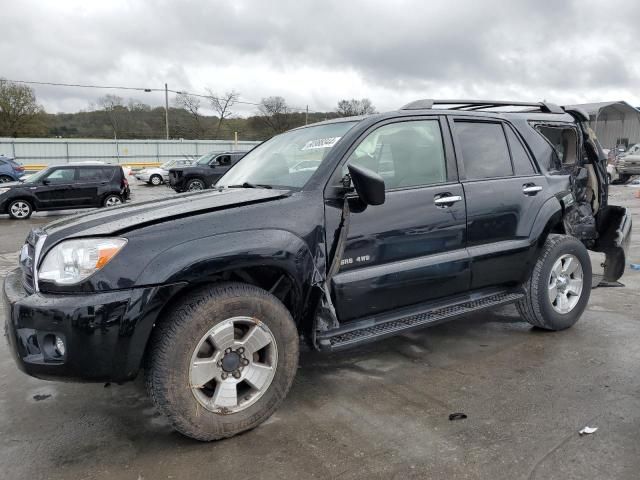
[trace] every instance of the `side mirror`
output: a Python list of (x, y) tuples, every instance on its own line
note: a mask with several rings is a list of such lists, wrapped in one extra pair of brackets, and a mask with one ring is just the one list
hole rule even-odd
[(382, 205), (385, 201), (385, 186), (384, 179), (377, 173), (369, 169), (357, 165), (349, 164), (348, 169), (351, 178), (355, 189), (361, 201), (368, 205)]
[(42, 184), (45, 185), (45, 186), (50, 184), (50, 181), (48, 179), (44, 179), (43, 181), (42, 179)]

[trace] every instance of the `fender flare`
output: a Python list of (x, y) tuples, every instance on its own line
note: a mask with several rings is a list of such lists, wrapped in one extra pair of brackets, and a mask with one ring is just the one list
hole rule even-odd
[(268, 267), (283, 271), (289, 276), (294, 285), (296, 298), (302, 303), (296, 310), (301, 311), (312, 285), (320, 281), (322, 277), (318, 269), (317, 260), (311, 252), (306, 242), (292, 233), (284, 230), (270, 229), (260, 229), (234, 232), (204, 237), (179, 244), (162, 252), (149, 262), (136, 280), (136, 285), (171, 284), (179, 283), (196, 284), (214, 280), (225, 272), (253, 267)]
[(561, 223), (563, 215), (563, 207), (558, 198), (554, 196), (548, 199), (539, 210), (531, 230), (529, 237), (533, 245), (536, 243), (541, 246), (546, 239), (548, 234), (553, 227), (554, 226)]

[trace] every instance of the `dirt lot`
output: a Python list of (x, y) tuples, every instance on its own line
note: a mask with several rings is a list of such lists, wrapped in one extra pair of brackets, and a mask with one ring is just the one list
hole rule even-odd
[[(18, 372), (3, 341), (0, 346), (0, 478), (17, 479), (61, 478), (139, 479), (186, 478), (446, 478), (519, 479), (638, 478), (640, 460), (640, 271), (628, 269), (622, 280), (627, 287), (594, 289), (588, 310), (575, 328), (559, 333), (544, 333), (521, 323), (512, 306), (334, 355), (304, 354), (292, 391), (280, 410), (260, 428), (226, 441), (208, 444), (191, 441), (173, 432), (147, 399), (139, 381), (127, 385), (69, 384), (39, 381)], [(35, 214), (29, 222), (14, 222), (0, 216), (0, 275), (15, 266), (17, 253), (29, 228), (49, 222), (56, 214)], [(629, 260), (640, 264), (640, 199), (633, 198), (631, 188), (612, 187), (611, 202), (632, 207), (635, 218), (635, 235)], [(166, 187), (134, 186), (135, 201), (168, 193)], [(599, 427), (593, 435), (579, 437), (578, 430), (587, 425)], [(448, 421), (451, 412), (465, 412), (467, 420)]]

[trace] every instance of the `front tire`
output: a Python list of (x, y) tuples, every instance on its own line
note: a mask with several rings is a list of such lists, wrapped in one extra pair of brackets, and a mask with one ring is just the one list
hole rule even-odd
[(587, 250), (583, 244), (574, 237), (564, 235), (550, 234), (545, 243), (528, 280), (524, 283), (525, 297), (516, 304), (518, 310), (523, 319), (537, 327), (554, 331), (566, 329), (574, 325), (582, 315), (589, 300), (592, 282), (592, 274), (591, 263)]
[(158, 186), (162, 184), (163, 180), (161, 176), (159, 175), (152, 175), (150, 179), (150, 184), (154, 186)]
[(0, 183), (4, 183), (13, 182), (14, 180), (13, 178), (7, 175), (0, 175)]
[(190, 192), (203, 190), (207, 187), (206, 186), (203, 180), (199, 179), (192, 179), (187, 182), (186, 186), (186, 190)]
[(296, 327), (288, 311), (276, 297), (257, 287), (239, 283), (225, 283), (203, 287), (189, 294), (173, 307), (152, 334), (146, 368), (146, 380), (149, 393), (157, 408), (169, 418), (175, 429), (184, 435), (202, 441), (210, 441), (232, 436), (255, 427), (267, 419), (279, 406), (288, 392), (297, 369), (299, 341)]
[(21, 220), (29, 219), (33, 212), (33, 208), (31, 204), (25, 200), (19, 199), (11, 202), (8, 207), (8, 211), (9, 215), (12, 219)]

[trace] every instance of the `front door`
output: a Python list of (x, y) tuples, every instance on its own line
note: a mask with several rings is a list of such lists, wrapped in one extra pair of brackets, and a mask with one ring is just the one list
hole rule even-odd
[(451, 121), (461, 180), (467, 202), (467, 246), (472, 262), (472, 289), (519, 282), (523, 280), (522, 273), (528, 271), (527, 264), (533, 260), (531, 253), (534, 247), (529, 238), (537, 215), (543, 204), (549, 197), (547, 180), (535, 167), (520, 137), (510, 125), (497, 121), (479, 121), (475, 119), (457, 119)]
[(49, 209), (47, 210), (68, 208), (74, 204), (71, 191), (75, 180), (75, 168), (71, 167), (59, 167), (52, 170), (33, 191), (40, 209)]
[[(333, 278), (333, 289), (339, 321), (347, 321), (402, 307), (435, 299), (468, 290), (470, 278), (468, 255), (466, 251), (466, 218), (464, 192), (458, 181), (448, 142), (443, 141), (443, 124), (436, 116), (425, 119), (390, 122), (369, 131), (350, 155), (342, 169), (346, 172), (346, 163), (352, 162), (381, 173), (386, 183), (386, 202), (378, 206), (369, 206), (362, 211), (354, 208), (350, 215), (349, 233), (339, 272)], [(350, 201), (356, 208), (357, 198)]]

